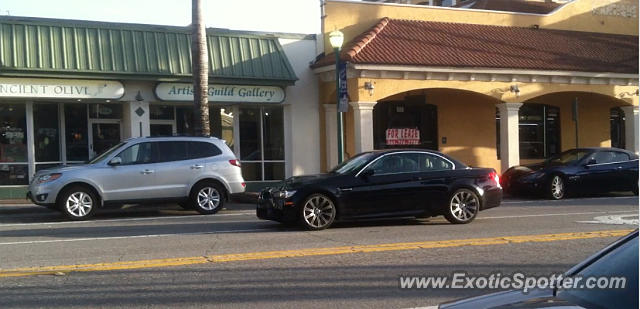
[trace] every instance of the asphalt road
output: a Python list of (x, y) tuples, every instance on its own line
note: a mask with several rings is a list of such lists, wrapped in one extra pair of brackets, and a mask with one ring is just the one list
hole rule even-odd
[(66, 222), (58, 213), (36, 206), (0, 206), (0, 308), (143, 307), (171, 308), (214, 307), (245, 308), (288, 307), (348, 307), (403, 308), (433, 305), (458, 298), (491, 292), (487, 290), (404, 290), (399, 288), (399, 276), (446, 275), (458, 270), (476, 275), (521, 272), (540, 275), (561, 272), (618, 238), (609, 236), (540, 239), (540, 235), (636, 229), (638, 222), (638, 197), (617, 195), (603, 197), (557, 201), (533, 200), (508, 200), (500, 207), (482, 212), (473, 224), (453, 225), (440, 218), (378, 220), (340, 223), (326, 231), (310, 232), (256, 219), (252, 205), (234, 204), (214, 216), (201, 216), (172, 205), (157, 207), (133, 207), (103, 212), (88, 222)]

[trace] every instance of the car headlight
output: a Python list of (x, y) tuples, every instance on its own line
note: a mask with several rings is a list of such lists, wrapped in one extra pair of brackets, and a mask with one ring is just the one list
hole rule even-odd
[(39, 176), (36, 180), (36, 183), (39, 184), (53, 181), (61, 177), (62, 174), (60, 173), (54, 173), (50, 174), (47, 174)]
[(296, 192), (295, 190), (291, 190), (291, 191), (286, 190), (284, 191), (279, 191), (274, 194), (275, 197), (281, 199), (286, 199), (294, 195)]

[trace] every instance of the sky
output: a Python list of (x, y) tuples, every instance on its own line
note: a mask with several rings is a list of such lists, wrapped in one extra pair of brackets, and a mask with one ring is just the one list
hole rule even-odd
[[(0, 15), (22, 16), (88, 20), (166, 25), (185, 26), (191, 23), (191, 0), (0, 0)], [(320, 33), (320, 0), (202, 0), (204, 8), (204, 18), (207, 27), (224, 28), (239, 30), (297, 33)]]

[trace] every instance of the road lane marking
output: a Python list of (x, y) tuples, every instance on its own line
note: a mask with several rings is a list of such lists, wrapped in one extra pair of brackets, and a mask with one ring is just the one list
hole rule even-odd
[(634, 213), (628, 210), (622, 211), (609, 211), (587, 212), (582, 212), (566, 213), (544, 214), (519, 215), (505, 216), (499, 216), (481, 217), (477, 217), (476, 220), (487, 219), (496, 219), (515, 218), (538, 217), (558, 216), (577, 215), (603, 214), (612, 213), (626, 213), (630, 215), (638, 215), (638, 213)]
[(472, 246), (479, 246), (541, 242), (549, 242), (569, 240), (616, 237), (621, 237), (633, 231), (629, 229), (625, 230), (610, 230), (586, 232), (509, 236), (504, 236), (488, 238), (479, 238), (397, 243), (320, 248), (311, 248), (292, 250), (269, 251), (215, 255), (175, 258), (128, 261), (92, 264), (68, 265), (37, 267), (30, 267), (10, 269), (0, 269), (0, 277), (15, 277), (76, 272), (85, 272), (150, 268), (169, 267), (213, 263), (219, 263), (239, 261), (260, 260), (300, 257), (320, 256), (393, 251)]
[[(615, 196), (613, 197), (591, 197), (577, 198), (567, 199), (555, 200), (541, 199), (521, 200), (517, 200), (513, 201), (509, 200), (503, 200), (501, 203), (502, 205), (507, 204), (507, 205), (512, 204), (516, 204), (535, 203), (539, 202), (560, 203), (576, 201), (585, 201), (605, 199), (611, 200), (614, 199), (633, 199), (638, 200), (638, 196)], [(541, 206), (548, 206), (546, 205), (538, 205)]]
[(13, 245), (36, 244), (51, 243), (70, 242), (85, 241), (108, 240), (126, 239), (145, 238), (154, 238), (163, 237), (178, 236), (201, 235), (215, 234), (234, 233), (244, 233), (249, 232), (268, 231), (268, 228), (259, 228), (257, 229), (249, 229), (227, 230), (223, 230), (204, 232), (182, 233), (151, 234), (147, 235), (139, 235), (117, 236), (103, 237), (83, 238), (65, 239), (43, 240), (26, 241), (14, 242), (6, 242), (0, 243), (0, 245)]
[(616, 215), (602, 216), (594, 217), (592, 221), (577, 221), (575, 222), (582, 223), (608, 224), (617, 225), (629, 225), (638, 226), (639, 223), (638, 214), (628, 214), (624, 215)]
[(111, 219), (100, 220), (74, 221), (61, 221), (47, 222), (25, 223), (0, 223), (0, 228), (5, 227), (26, 226), (49, 225), (62, 225), (67, 224), (71, 225), (84, 224), (92, 224), (106, 222), (118, 222), (137, 221), (160, 220), (168, 219), (195, 218), (212, 218), (221, 217), (232, 216), (255, 215), (255, 211), (238, 211), (240, 212), (217, 214), (210, 216), (205, 216), (193, 214), (194, 215), (172, 216), (149, 217), (139, 218)]

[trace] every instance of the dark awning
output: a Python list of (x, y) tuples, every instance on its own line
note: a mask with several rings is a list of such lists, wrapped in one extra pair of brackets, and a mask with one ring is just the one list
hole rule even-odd
[[(188, 81), (191, 77), (191, 35), (188, 27), (178, 27), (115, 23), (2, 16), (0, 20), (0, 76), (59, 77), (125, 79), (176, 81)], [(273, 36), (220, 29), (208, 29), (207, 40), (209, 52), (210, 80), (215, 83), (226, 82), (251, 84), (286, 85), (294, 84), (297, 78), (277, 38)]]

